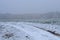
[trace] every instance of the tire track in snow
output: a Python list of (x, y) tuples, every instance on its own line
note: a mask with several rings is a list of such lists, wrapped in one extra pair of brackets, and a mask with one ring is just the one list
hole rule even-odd
[[(16, 28), (25, 32), (31, 36), (31, 38), (32, 36), (34, 40), (58, 40), (60, 39), (47, 32), (43, 30), (37, 28), (30, 25), (28, 25), (25, 23), (20, 23), (20, 25), (17, 25), (7, 24), (10, 25)], [(22, 25), (24, 28), (21, 28)], [(43, 32), (44, 32), (44, 33), (43, 34)], [(48, 34), (49, 34), (49, 35), (48, 36)]]
[[(38, 30), (37, 32), (37, 34), (41, 35), (40, 34), (40, 31), (38, 31), (42, 29), (39, 29), (35, 27), (31, 26), (33, 25), (29, 25), (22, 23), (25, 25), (29, 26)], [(41, 31), (43, 32), (47, 32), (44, 30)], [(47, 33), (49, 34), (48, 31)], [(46, 34), (41, 34), (44, 35)], [(36, 31), (36, 30), (35, 29), (35, 31)], [(53, 36), (54, 36), (54, 35), (53, 34)], [(55, 37), (56, 37), (56, 36), (55, 35)], [(51, 37), (50, 36), (50, 38), (51, 38)]]
[(56, 31), (51, 31), (53, 30), (46, 29), (42, 27), (39, 27), (35, 25), (30, 24), (26, 24), (34, 27), (35, 27), (39, 29), (45, 30), (45, 31), (49, 32), (54, 35), (60, 37), (60, 33), (56, 33)]

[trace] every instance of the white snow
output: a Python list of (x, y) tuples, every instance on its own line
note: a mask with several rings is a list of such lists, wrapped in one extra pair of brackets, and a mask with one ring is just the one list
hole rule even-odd
[[(56, 36), (48, 32), (46, 30), (56, 31), (57, 33), (60, 33), (59, 29), (60, 30), (60, 27), (58, 25), (49, 25), (49, 24), (37, 24), (37, 23), (28, 23), (28, 22), (0, 22), (0, 40), (60, 40), (60, 37)], [(39, 28), (42, 28), (45, 29), (45, 30), (39, 29)], [(12, 36), (9, 37), (10, 33)], [(6, 34), (9, 34), (7, 37)], [(39, 27), (38, 29), (37, 27)], [(56, 29), (55, 28), (56, 27)], [(35, 27), (36, 26), (36, 27)], [(51, 26), (51, 27), (50, 27)], [(9, 37), (9, 38), (8, 37)]]
[(45, 24), (33, 23), (25, 23), (25, 24), (36, 27), (37, 28), (44, 29), (45, 30), (49, 30), (54, 32), (60, 34), (60, 25), (55, 25), (49, 24)]

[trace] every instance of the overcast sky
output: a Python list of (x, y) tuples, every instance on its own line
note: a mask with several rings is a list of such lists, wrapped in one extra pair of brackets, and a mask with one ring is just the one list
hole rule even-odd
[(51, 12), (60, 11), (60, 0), (0, 0), (0, 13), (42, 13)]

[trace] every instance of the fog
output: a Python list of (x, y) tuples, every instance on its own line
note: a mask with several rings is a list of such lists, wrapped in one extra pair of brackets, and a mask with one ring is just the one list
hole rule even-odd
[(60, 0), (0, 0), (0, 13), (40, 13), (53, 12), (60, 11)]

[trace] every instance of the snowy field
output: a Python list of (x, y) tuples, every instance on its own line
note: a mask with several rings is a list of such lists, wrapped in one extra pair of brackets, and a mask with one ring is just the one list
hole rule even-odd
[(0, 40), (60, 40), (60, 25), (59, 25), (45, 24), (36, 23), (22, 22), (0, 22)]

